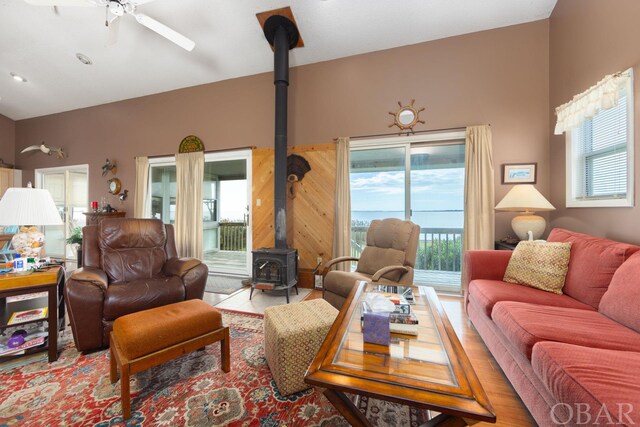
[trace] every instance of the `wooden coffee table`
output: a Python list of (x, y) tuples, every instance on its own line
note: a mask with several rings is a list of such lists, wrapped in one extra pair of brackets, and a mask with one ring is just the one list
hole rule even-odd
[(461, 426), (470, 425), (480, 421), (495, 422), (496, 417), (492, 407), (433, 289), (426, 287), (414, 290), (416, 303), (412, 308), (419, 318), (419, 333), (417, 337), (392, 334), (392, 343), (388, 346), (364, 343), (361, 327), (361, 308), (366, 292), (374, 286), (365, 282), (360, 282), (351, 293), (306, 374), (305, 381), (309, 384), (325, 388), (324, 394), (352, 426), (371, 426), (368, 421), (344, 393), (350, 393), (440, 412), (426, 426)]

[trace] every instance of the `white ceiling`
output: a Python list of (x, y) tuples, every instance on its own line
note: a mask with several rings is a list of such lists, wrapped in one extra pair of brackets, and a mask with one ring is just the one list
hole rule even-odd
[[(557, 0), (213, 0), (157, 0), (138, 7), (138, 12), (147, 14), (195, 41), (197, 47), (191, 52), (184, 50), (136, 22), (132, 15), (121, 18), (118, 44), (106, 46), (105, 10), (101, 8), (59, 7), (57, 16), (51, 7), (30, 5), (21, 0), (0, 0), (0, 114), (18, 120), (60, 112), (273, 70), (273, 56), (256, 18), (256, 13), (286, 6), (291, 7), (306, 47), (291, 51), (290, 62), (292, 66), (312, 63), (479, 31), (548, 18)], [(83, 65), (74, 56), (81, 52), (93, 59), (93, 65)], [(11, 78), (10, 71), (28, 78), (28, 83), (18, 83)]]

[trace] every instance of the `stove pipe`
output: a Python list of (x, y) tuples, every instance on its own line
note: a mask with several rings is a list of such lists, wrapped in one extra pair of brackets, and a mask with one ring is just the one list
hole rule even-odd
[(275, 15), (268, 18), (264, 25), (264, 34), (274, 50), (274, 74), (275, 96), (275, 145), (274, 176), (274, 217), (275, 247), (279, 249), (287, 249), (287, 242), (286, 188), (287, 182), (287, 96), (289, 81), (289, 50), (296, 46), (299, 38), (299, 31), (293, 22), (284, 16)]

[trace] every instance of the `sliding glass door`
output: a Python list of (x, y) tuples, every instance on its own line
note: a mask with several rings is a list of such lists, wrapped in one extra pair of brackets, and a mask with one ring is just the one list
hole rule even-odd
[(251, 150), (246, 150), (215, 153), (208, 153), (205, 158), (203, 197), (204, 209), (204, 260), (211, 272), (247, 276), (251, 273), (249, 267), (251, 260), (251, 245), (250, 240), (251, 234), (249, 208), (251, 197), (250, 173), (251, 165)]
[[(250, 266), (251, 236), (249, 202), (251, 195), (251, 150), (238, 150), (226, 152), (207, 153), (205, 157), (202, 206), (203, 214), (203, 235), (204, 261), (208, 266), (211, 273), (231, 274), (244, 276), (250, 274)], [(176, 169), (174, 157), (165, 159), (150, 159), (150, 185), (151, 203), (149, 208), (150, 216), (171, 224), (175, 223), (176, 195)]]
[(375, 219), (394, 218), (407, 219), (406, 198), (406, 147), (379, 148), (352, 150), (351, 155), (350, 185), (351, 189), (351, 211), (352, 227), (351, 232), (352, 256), (358, 257), (366, 244), (366, 232), (371, 221)]
[(88, 211), (88, 165), (73, 166), (54, 168), (36, 169), (35, 173), (36, 181), (36, 187), (49, 190), (65, 224), (58, 226), (48, 226), (44, 227), (46, 255), (75, 261), (77, 255), (74, 247), (65, 242), (70, 237), (76, 227), (83, 227), (86, 223), (86, 217), (83, 213)]
[(410, 191), (411, 220), (420, 226), (421, 231), (416, 262), (415, 283), (430, 285), (442, 290), (459, 290), (462, 259), (462, 246), (464, 215), (464, 143), (442, 145), (434, 144), (411, 146)]
[(464, 174), (464, 142), (460, 140), (461, 135), (455, 134), (439, 140), (435, 135), (427, 136), (423, 142), (413, 136), (410, 141), (398, 141), (392, 144), (353, 144), (351, 152), (351, 173), (350, 177), (352, 214), (352, 256), (359, 256), (365, 243), (366, 231), (372, 219), (395, 218), (411, 220), (420, 226), (420, 235), (414, 283), (433, 286), (440, 290), (459, 291), (463, 232)]

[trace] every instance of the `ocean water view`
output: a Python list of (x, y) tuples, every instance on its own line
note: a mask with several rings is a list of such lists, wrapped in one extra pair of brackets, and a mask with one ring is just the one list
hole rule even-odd
[[(422, 228), (456, 228), (463, 229), (464, 215), (463, 211), (450, 210), (436, 211), (418, 211), (414, 210), (411, 220)], [(352, 211), (352, 223), (365, 226), (369, 224), (374, 219), (394, 218), (405, 219), (404, 211), (385, 211), (380, 210), (376, 211)]]

